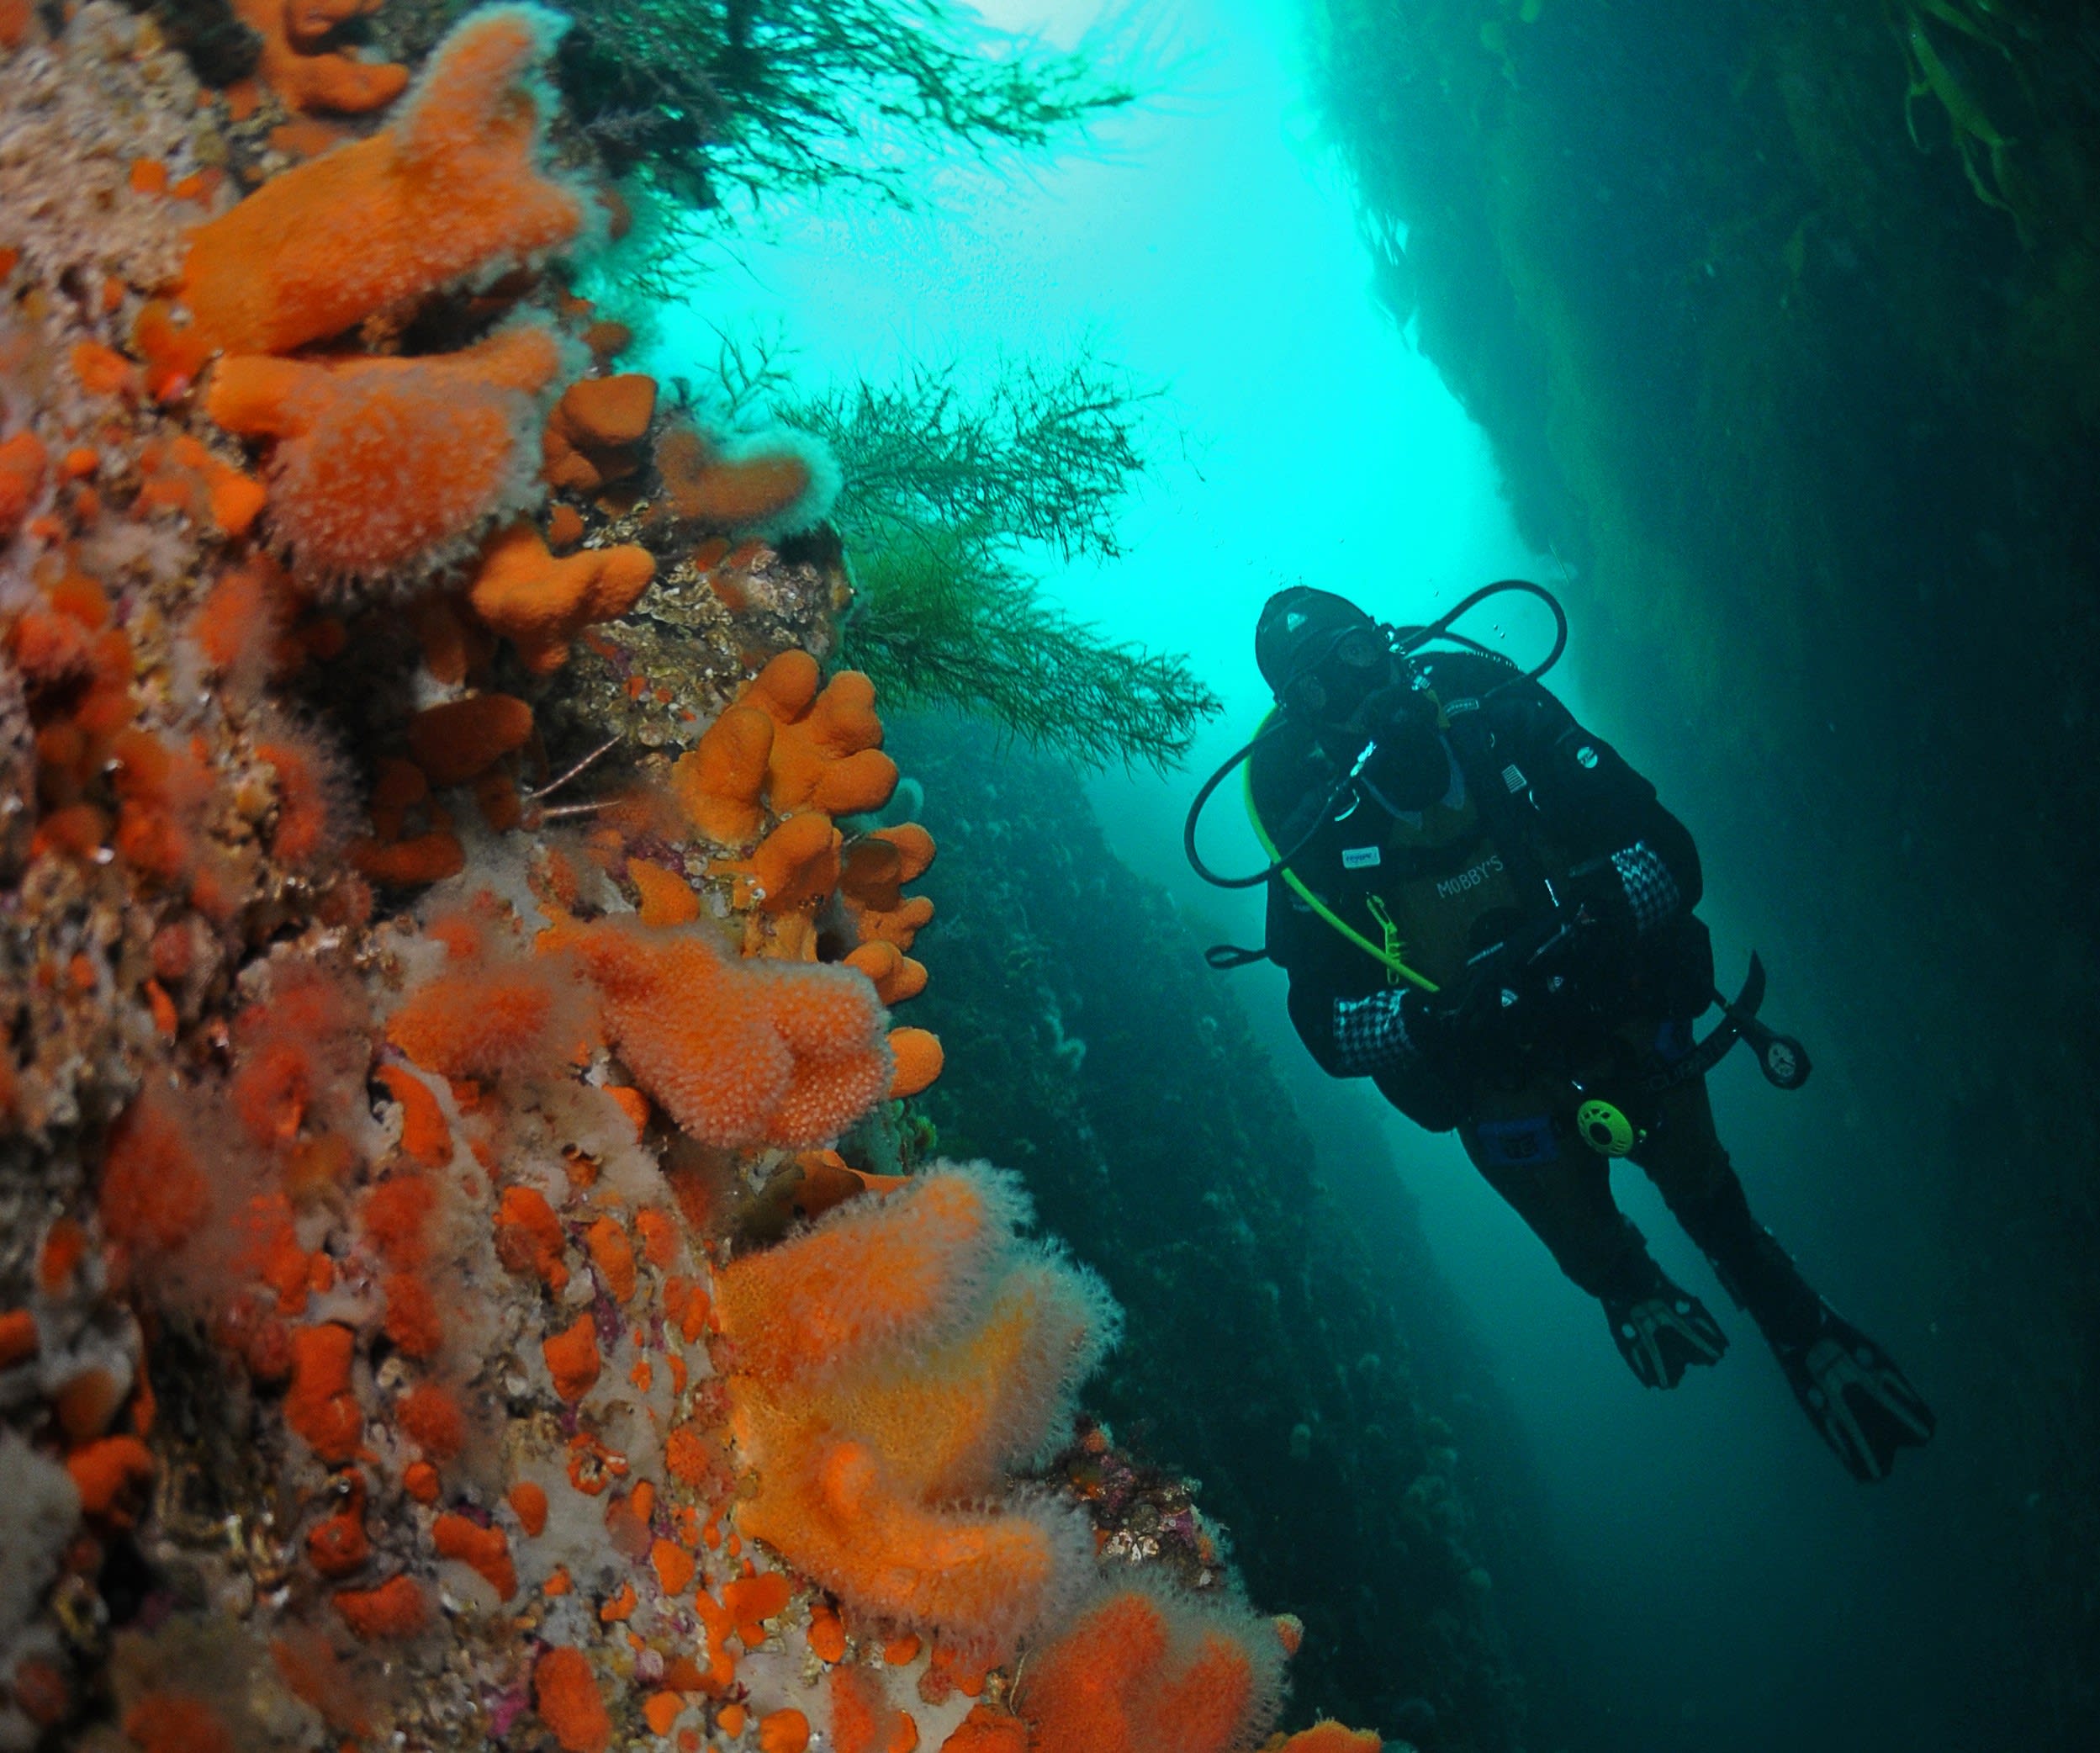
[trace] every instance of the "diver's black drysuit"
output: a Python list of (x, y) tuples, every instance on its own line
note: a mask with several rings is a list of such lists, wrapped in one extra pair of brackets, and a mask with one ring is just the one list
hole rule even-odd
[[(1822, 1304), (1785, 1253), (1754, 1221), (1712, 1120), (1702, 1077), (1642, 1099), (1642, 1075), (1682, 1057), (1713, 988), (1706, 929), (1693, 914), (1702, 887), (1692, 836), (1658, 800), (1653, 787), (1547, 691), (1497, 658), (1464, 651), (1423, 654), (1417, 665), (1442, 707), (1438, 737), (1449, 759), (1449, 785), (1441, 800), (1415, 812), (1380, 806), (1374, 763), (1342, 819), (1329, 819), (1289, 861), (1289, 871), (1335, 917), (1328, 919), (1280, 873), (1268, 883), (1267, 953), (1288, 972), (1290, 1016), (1309, 1050), (1330, 1075), (1370, 1076), (1395, 1107), (1431, 1131), (1454, 1128), (1482, 1173), (1545, 1242), (1568, 1276), (1613, 1312), (1674, 1291), (1611, 1196), (1608, 1160), (1579, 1139), (1574, 1115), (1587, 1094), (1608, 1096), (1648, 1133), (1632, 1152), (1734, 1296), (1784, 1355), (1816, 1334)], [(1251, 801), (1274, 845), (1293, 848), (1335, 792), (1337, 756), (1316, 746), (1317, 730), (1285, 722), (1251, 756)], [(1512, 1002), (1473, 1007), (1473, 1025), (1451, 1033), (1406, 1026), (1401, 975), (1336, 927), (1339, 921), (1451, 994), (1474, 978), (1494, 979)], [(1512, 957), (1468, 970), (1469, 958), (1497, 942), (1522, 942), (1538, 921), (1579, 915), (1586, 922), (1566, 952), (1519, 971)]]

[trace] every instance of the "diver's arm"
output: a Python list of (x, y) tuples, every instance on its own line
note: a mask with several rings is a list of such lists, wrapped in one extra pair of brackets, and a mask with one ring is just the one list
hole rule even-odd
[(1293, 978), (1288, 998), (1288, 1013), (1301, 1039), (1320, 1067), (1332, 1077), (1410, 1077), (1426, 1070), (1444, 1079), (1451, 1077), (1460, 1015), (1454, 1009), (1413, 988), (1389, 988), (1363, 996), (1340, 998), (1318, 982)]
[(1419, 1059), (1419, 1046), (1407, 1026), (1415, 1019), (1403, 1012), (1399, 1001), (1413, 989), (1389, 989), (1367, 996), (1342, 996), (1333, 974), (1330, 931), (1280, 882), (1271, 884), (1266, 937), (1271, 956), (1288, 977), (1288, 1010), (1295, 1030), (1313, 1058), (1328, 1075), (1341, 1078), (1368, 1076), (1410, 1069)]
[(1695, 908), (1702, 892), (1702, 872), (1695, 842), (1688, 830), (1658, 799), (1653, 786), (1604, 741), (1581, 726), (1558, 701), (1535, 684), (1517, 708), (1513, 739), (1534, 805), (1552, 835), (1584, 859), (1571, 875), (1574, 901), (1588, 904), (1609, 923), (1635, 936), (1650, 936)]

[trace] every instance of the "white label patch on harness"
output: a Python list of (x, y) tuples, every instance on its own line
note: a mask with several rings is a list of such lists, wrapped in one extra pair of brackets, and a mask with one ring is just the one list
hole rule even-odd
[(1342, 863), (1345, 869), (1353, 870), (1377, 866), (1381, 863), (1381, 852), (1379, 847), (1373, 846), (1344, 849), (1342, 855)]

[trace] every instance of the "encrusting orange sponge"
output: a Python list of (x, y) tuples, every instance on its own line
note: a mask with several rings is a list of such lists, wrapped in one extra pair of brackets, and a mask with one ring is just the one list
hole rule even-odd
[[(768, 764), (768, 801), (778, 813), (812, 808), (835, 816), (881, 808), (893, 793), (899, 776), (895, 763), (880, 750), (884, 732), (874, 707), (874, 685), (864, 673), (847, 670), (833, 676), (802, 711), (779, 718)], [(780, 696), (754, 683), (753, 702), (764, 706)], [(791, 653), (775, 661), (807, 654)]]
[(516, 696), (490, 692), (426, 708), (410, 719), (407, 733), (411, 754), (431, 784), (442, 786), (464, 783), (523, 745), (531, 736), (533, 723), (531, 707)]
[(534, 674), (547, 674), (566, 663), (571, 643), (585, 627), (626, 615), (647, 589), (654, 575), (654, 559), (646, 548), (631, 545), (589, 549), (557, 559), (530, 522), (521, 522), (498, 536), (485, 550), (468, 596), (474, 613), (492, 630), (511, 639), (526, 668)]
[(235, 0), (235, 12), (262, 37), (260, 73), (273, 91), (294, 111), (362, 114), (384, 106), (399, 96), (408, 82), (408, 70), (399, 65), (366, 62), (337, 50), (331, 41), (339, 25), (377, 11), (383, 0)]
[(701, 927), (653, 929), (626, 919), (557, 928), (542, 935), (542, 948), (571, 951), (597, 992), (605, 1035), (641, 1088), (691, 1137), (704, 1143), (734, 1147), (764, 1143), (799, 1149), (828, 1144), (883, 1096), (893, 1072), (879, 1005), (869, 982), (855, 971), (823, 966), (732, 961), (711, 946)]
[(939, 1165), (877, 1201), (849, 1201), (775, 1249), (741, 1258), (717, 1276), (717, 1307), (727, 1344), (733, 1433), (751, 1475), (735, 1511), (740, 1532), (764, 1541), (857, 1612), (997, 1657), (1061, 1605), (1091, 1571), (1092, 1540), (1082, 1522), (1050, 1502), (1002, 1501), (1008, 1470), (1037, 1457), (1065, 1428), (1072, 1392), (1114, 1336), (1115, 1311), (1098, 1283), (1061, 1261), (1016, 1242), (1014, 1227), (1027, 1207), (1012, 1183), (982, 1168)]
[(468, 543), (490, 520), (529, 508), (539, 495), (536, 434), (541, 397), (563, 367), (563, 348), (551, 328), (522, 320), (458, 353), (418, 358), (375, 357), (312, 363), (248, 354), (223, 357), (213, 372), (205, 405), (212, 419), (232, 432), (277, 440), (267, 469), (270, 527), (291, 548), (302, 578), (323, 582), (368, 578), (410, 566), (426, 572), (460, 557)]
[(552, 52), (568, 21), (538, 6), (489, 7), (469, 14), (439, 45), (393, 126), (364, 140), (340, 146), (272, 179), (227, 213), (197, 228), (184, 267), (183, 293), (203, 342), (230, 352), (279, 353), (338, 333), (384, 308), (408, 304), (469, 273), (515, 265), (576, 239), (585, 225), (589, 205), (577, 189), (543, 174), (541, 166), (544, 99), (533, 72)]
[(747, 879), (747, 898), (770, 914), (817, 910), (828, 901), (840, 878), (842, 837), (826, 814), (812, 812), (790, 817), (764, 838), (747, 861), (723, 861), (710, 868), (717, 871), (733, 871)]
[[(673, 789), (689, 818), (709, 839), (723, 845), (747, 845), (757, 834), (764, 819), (760, 797), (779, 815), (808, 810), (835, 816), (880, 808), (893, 793), (899, 776), (894, 762), (881, 752), (883, 730), (874, 708), (874, 685), (861, 672), (844, 670), (824, 684), (814, 657), (792, 649), (772, 658), (674, 770)], [(925, 861), (931, 861), (931, 841), (926, 837)]]
[(893, 1099), (918, 1095), (939, 1078), (944, 1064), (944, 1054), (937, 1036), (924, 1029), (907, 1028), (891, 1030), (889, 1039), (897, 1068), (889, 1094)]
[(1256, 1745), (1273, 1719), (1280, 1698), (1283, 1651), (1267, 1626), (1233, 1602), (1191, 1600), (1128, 1585), (1098, 1602), (1057, 1639), (1033, 1651), (1013, 1704), (1029, 1727), (1032, 1753), (1226, 1753)]
[(879, 829), (857, 839), (846, 860), (840, 882), (843, 893), (859, 908), (877, 912), (892, 912), (902, 904), (902, 885), (918, 879), (933, 863), (936, 849), (930, 833), (915, 822)]
[(843, 958), (844, 965), (856, 967), (875, 982), (878, 998), (886, 1007), (893, 1007), (923, 992), (928, 974), (925, 966), (903, 953), (895, 943), (879, 940), (860, 945)]
[(645, 436), (653, 414), (657, 388), (654, 379), (641, 373), (581, 379), (564, 394), (547, 425), (543, 437), (544, 479), (555, 488), (588, 492), (636, 472), (639, 465), (630, 448)]
[(732, 705), (717, 717), (695, 747), (680, 758), (672, 769), (671, 789), (689, 821), (709, 840), (721, 846), (746, 846), (757, 838), (764, 818), (760, 801), (777, 721), (768, 712), (751, 705)]

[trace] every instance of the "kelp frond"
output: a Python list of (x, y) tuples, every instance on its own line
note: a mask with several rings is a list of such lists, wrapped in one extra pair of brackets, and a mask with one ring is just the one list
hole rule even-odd
[(715, 205), (728, 187), (759, 199), (842, 183), (902, 199), (906, 148), (963, 146), (981, 152), (1040, 146), (1134, 99), (1131, 84), (1100, 69), (1098, 43), (1061, 52), (989, 29), (950, 0), (569, 0), (574, 26), (563, 42), (558, 67), (568, 102), (616, 175), (643, 169), (696, 205)]
[[(1183, 758), (1202, 723), (1220, 703), (1182, 659), (1112, 640), (1045, 601), (1034, 561), (1114, 559), (1120, 552), (1116, 512), (1146, 464), (1140, 445), (1151, 393), (1114, 368), (1084, 354), (1055, 364), (1009, 360), (979, 389), (952, 368), (917, 368), (896, 384), (854, 384), (821, 397), (775, 406), (780, 419), (821, 436), (838, 456), (846, 484), (831, 515), (853, 560), (857, 600), (844, 630), (844, 659), (870, 672), (886, 698), (957, 706), (1088, 765), (1141, 762), (1165, 769)], [(764, 379), (771, 368), (727, 352), (737, 368)]]

